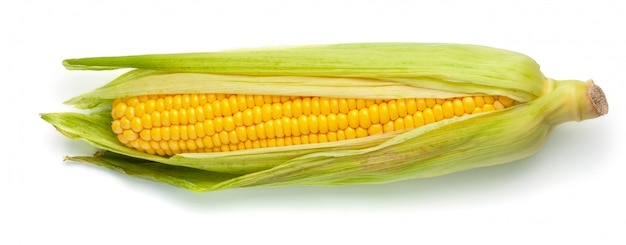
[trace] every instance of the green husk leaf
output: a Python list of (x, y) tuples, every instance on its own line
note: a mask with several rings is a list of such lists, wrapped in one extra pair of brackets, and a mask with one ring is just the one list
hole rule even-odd
[[(541, 95), (544, 91), (544, 77), (536, 63), (525, 55), (509, 51), (481, 46), (456, 44), (392, 43), (367, 43), (359, 44), (326, 45), (280, 48), (198, 53), (142, 55), (134, 56), (87, 58), (66, 60), (62, 63), (69, 69), (85, 69), (94, 70), (128, 68), (136, 68), (174, 73), (204, 73), (243, 76), (268, 77), (280, 76), (299, 77), (331, 77), (372, 79), (382, 82), (392, 82), (407, 86), (461, 93), (497, 94), (511, 97), (519, 101), (529, 101)], [(273, 91), (268, 88), (262, 92)]]
[(197, 192), (204, 192), (214, 190), (217, 184), (230, 179), (237, 177), (237, 175), (223, 173), (219, 173), (183, 167), (168, 165), (142, 159), (129, 157), (111, 152), (100, 152), (92, 156), (81, 156), (69, 157), (65, 160), (69, 160), (88, 163), (108, 168), (124, 174), (140, 178), (147, 179), (168, 184)]
[[(306, 77), (279, 76), (269, 77), (262, 77), (208, 74), (204, 73), (171, 73), (141, 70), (133, 70), (123, 77), (95, 90), (81, 95), (64, 102), (82, 109), (89, 109), (91, 105), (100, 106), (110, 104), (116, 98), (143, 95), (167, 94), (205, 93), (246, 94), (282, 95), (299, 96), (317, 96), (362, 98), (375, 99), (402, 98), (447, 98), (473, 95), (469, 92), (461, 93), (405, 85), (400, 83), (386, 82), (374, 79), (356, 78)], [(484, 92), (475, 89), (474, 93)], [(424, 78), (424, 82), (428, 80)]]

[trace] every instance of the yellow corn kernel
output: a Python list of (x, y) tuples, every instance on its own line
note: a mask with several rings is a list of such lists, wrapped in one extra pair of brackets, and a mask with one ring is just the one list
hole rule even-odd
[(215, 114), (214, 115), (212, 107), (210, 103), (207, 103), (202, 106), (202, 110), (204, 118), (209, 120), (214, 118)]
[(292, 111), (293, 113), (292, 102), (290, 101), (284, 101), (281, 106), (283, 111), (282, 110), (282, 115), (286, 117), (291, 117), (293, 116)]
[(427, 108), (432, 108), (436, 103), (436, 99), (428, 98), (426, 100), (426, 104)]
[(301, 136), (304, 137), (308, 137), (308, 144), (319, 143), (319, 141), (317, 135), (318, 134), (309, 134), (311, 135)]
[(348, 127), (349, 124), (347, 115), (345, 114), (338, 114), (337, 117), (338, 125), (339, 129), (344, 130)]
[(265, 105), (261, 106), (261, 111), (262, 121), (266, 122), (267, 121), (271, 120), (272, 116), (272, 106), (269, 104), (263, 104)]
[(301, 115), (298, 119), (297, 121), (299, 130), (302, 135), (307, 135), (309, 132), (308, 117), (304, 115)]
[(274, 125), (274, 133), (275, 137), (279, 138), (283, 138), (284, 136), (284, 129), (282, 125), (282, 120), (278, 119), (272, 121)]
[(347, 119), (348, 117), (348, 123), (349, 127), (356, 128), (359, 126), (359, 110), (355, 109), (353, 109), (349, 111), (348, 114)]
[(283, 116), (282, 103), (274, 103), (272, 106), (271, 110), (272, 114), (272, 119), (278, 119), (282, 117)]
[(137, 139), (138, 137), (137, 133), (131, 130), (126, 130), (123, 132), (123, 136), (125, 140), (129, 141), (133, 141)]
[(299, 136), (297, 137), (292, 137), (293, 146), (294, 145), (298, 145), (302, 144), (301, 138)]
[(376, 124), (380, 122), (380, 116), (377, 104), (373, 104), (368, 107), (368, 114), (371, 121), (371, 123)]
[(120, 119), (119, 118), (120, 126), (121, 128), (127, 130), (125, 129), (129, 129), (131, 128), (131, 124), (130, 120), (125, 117), (124, 117)]
[(335, 132), (329, 132), (327, 135), (329, 143), (330, 142), (334, 142), (338, 140), (337, 135), (337, 133)]
[(492, 104), (485, 104), (484, 106), (483, 104), (482, 111), (485, 112), (492, 111), (496, 109)]
[(198, 136), (196, 130), (195, 125), (186, 125), (186, 129), (187, 135), (189, 139), (193, 139), (195, 140)]
[(314, 97), (312, 98), (311, 99), (311, 114), (315, 115), (319, 115), (321, 113), (320, 102), (320, 98), (318, 97)]
[(337, 115), (332, 113), (327, 116), (328, 121), (328, 127), (329, 131), (334, 132), (338, 130), (339, 128), (339, 124)]
[(135, 116), (137, 117), (141, 117), (145, 112), (145, 104), (143, 103), (139, 103), (134, 106)]
[(358, 114), (359, 120), (359, 126), (365, 129), (369, 128), (372, 122), (369, 115), (369, 111), (368, 108), (363, 108), (359, 110)]
[(137, 133), (143, 129), (142, 122), (141, 124), (141, 119), (137, 117), (134, 117), (130, 122), (131, 129), (135, 132), (137, 132)]
[(123, 128), (121, 126), (121, 122), (118, 120), (114, 120), (116, 121), (113, 121), (112, 125), (112, 129), (115, 134), (121, 134), (123, 132)]
[(196, 109), (194, 108), (188, 108), (187, 111), (187, 120), (186, 124), (195, 124), (197, 122), (197, 118)]
[(226, 145), (229, 144), (230, 140), (229, 142), (229, 136), (227, 132), (225, 131), (223, 131), (218, 134), (219, 140), (222, 145)]
[(252, 115), (254, 124), (258, 124), (262, 122), (263, 116), (263, 112), (261, 108), (261, 106), (254, 106), (252, 110)]
[(232, 144), (238, 144), (239, 142), (239, 137), (238, 137), (236, 132), (234, 131), (230, 131), (232, 132), (228, 132), (229, 142)]
[(476, 107), (478, 108), (482, 107), (485, 103), (484, 97), (482, 96), (476, 96), (474, 97), (473, 98), (474, 102)]
[(301, 135), (299, 126), (297, 118), (292, 118), (294, 119), (290, 120), (291, 128), (291, 132), (292, 136), (299, 136)]
[(283, 134), (288, 137), (292, 135), (292, 119), (287, 117), (283, 117), (281, 120), (282, 130), (283, 128)]
[(310, 97), (306, 97), (302, 99), (302, 113), (307, 116), (311, 114), (312, 112), (311, 98)]
[(326, 134), (319, 134), (318, 137), (318, 141), (319, 143), (323, 143), (328, 142), (328, 139)]
[(124, 114), (126, 118), (131, 119), (135, 117), (135, 108), (130, 106), (127, 106), (126, 108), (125, 106), (125, 110)]
[(393, 101), (389, 101), (387, 105), (388, 106), (389, 118), (391, 120), (395, 120), (399, 117), (399, 113), (397, 105), (396, 100), (391, 100)]
[[(356, 136), (358, 138), (360, 138), (368, 136), (368, 132), (367, 130), (360, 127), (355, 130)], [(357, 104), (357, 109), (358, 107), (358, 102)]]
[(169, 112), (169, 123), (172, 125), (178, 125), (180, 124), (179, 115), (179, 110), (175, 109), (171, 109)]
[(393, 124), (394, 126), (394, 130), (401, 130), (405, 129), (405, 125), (404, 120), (403, 118), (399, 118), (395, 120)]
[(275, 122), (270, 120), (270, 121), (265, 122), (263, 125), (264, 125), (265, 135), (268, 138), (275, 138), (276, 136), (275, 132), (276, 132), (274, 123)]
[(261, 105), (265, 104), (263, 99), (263, 95), (253, 95), (253, 99), (255, 107), (256, 106), (263, 106)]
[(420, 110), (413, 115), (414, 128), (415, 126), (416, 128), (424, 125), (425, 123), (423, 114)]
[(119, 99), (115, 101), (118, 103), (114, 106), (113, 105), (112, 113), (112, 117), (116, 118), (120, 118), (125, 116), (125, 112), (127, 107), (127, 105)]
[(493, 104), (493, 105), (496, 110), (503, 109), (506, 107), (499, 101), (495, 101)]
[(383, 128), (381, 124), (372, 124), (368, 129), (368, 134), (371, 135), (379, 134), (383, 132)]
[(226, 131), (231, 131), (235, 129), (235, 124), (234, 120), (232, 116), (228, 116), (223, 118), (223, 129)]
[(170, 140), (170, 128), (168, 127), (165, 127), (161, 128), (161, 135), (162, 139), (166, 141)]
[(466, 113), (472, 113), (476, 107), (476, 105), (474, 101), (473, 97), (464, 97), (463, 99), (462, 97), (462, 102), (465, 114)]
[(216, 132), (215, 128), (214, 123), (212, 120), (208, 120), (203, 123), (204, 130), (205, 128), (205, 133), (207, 136), (211, 136), (216, 133)]
[(346, 139), (355, 139), (356, 137), (356, 130), (352, 128), (347, 128), (344, 130)]
[(161, 132), (162, 128), (152, 128), (150, 131), (150, 136), (151, 140), (156, 141), (160, 141), (162, 139), (161, 136)]
[(349, 106), (347, 100), (348, 99), (340, 99), (339, 102), (339, 112), (343, 114), (347, 113), (349, 110)]
[(213, 120), (214, 124), (215, 131), (219, 133), (219, 132), (223, 131), (224, 127), (224, 118), (222, 117), (218, 117)]
[(319, 101), (320, 105), (320, 114), (325, 115), (327, 115), (331, 113), (330, 98), (326, 97), (321, 97)]
[(253, 113), (252, 109), (248, 108), (249, 109), (244, 110), (242, 114), (242, 120), (244, 125), (247, 126), (253, 125), (254, 121)]
[(444, 116), (442, 106), (439, 104), (435, 104), (432, 108), (433, 115), (435, 119), (435, 121), (440, 121), (444, 119)]
[(408, 115), (404, 117), (404, 128), (407, 129), (411, 129), (415, 127), (414, 124), (413, 116), (412, 115)]
[(328, 121), (327, 117), (323, 114), (322, 114), (320, 115), (319, 115), (317, 119), (318, 119), (318, 125), (319, 133), (324, 134), (326, 134), (328, 131), (329, 130)]
[(313, 134), (315, 134), (319, 132), (319, 123), (318, 118), (316, 115), (312, 114), (310, 116), (309, 114), (308, 120), (309, 132)]
[(187, 109), (183, 108), (182, 108), (177, 111), (179, 111), (178, 116), (179, 123), (180, 125), (184, 125), (188, 124), (189, 119)]
[(292, 102), (292, 116), (294, 117), (298, 117), (303, 114), (302, 101), (301, 99), (297, 99)]
[(246, 135), (250, 140), (255, 141), (258, 139), (258, 134), (256, 132), (256, 126), (248, 126), (250, 127), (246, 127)]
[(412, 98), (408, 99), (406, 99), (407, 114), (412, 115), (417, 112), (418, 108), (416, 100)]
[(379, 119), (380, 123), (384, 124), (388, 122), (390, 119), (389, 115), (389, 111), (387, 103), (384, 102), (379, 105)]
[(492, 96), (484, 96), (483, 98), (485, 102), (485, 104), (493, 104), (495, 100), (496, 99)]
[(418, 99), (417, 98), (416, 102), (418, 110), (419, 111), (423, 111), (427, 108), (427, 104), (425, 99), (420, 99), (422, 98)]
[(335, 98), (331, 99), (329, 100), (331, 101), (329, 101), (331, 113), (335, 114), (339, 113), (339, 100)]
[(398, 114), (399, 117), (405, 117), (407, 114), (408, 113), (407, 110), (406, 100), (404, 99), (398, 99), (396, 102)]
[(204, 129), (204, 124), (200, 122), (198, 122), (195, 124), (196, 134), (198, 137), (198, 138), (202, 138), (202, 137), (206, 136), (206, 131)]
[(337, 133), (337, 139), (338, 141), (343, 140), (347, 139), (346, 138), (346, 135), (344, 130), (338, 130)]
[(264, 123), (260, 123), (262, 124), (255, 125), (257, 135), (259, 139), (266, 139), (267, 137), (265, 128), (265, 124)]
[(383, 132), (390, 132), (394, 131), (394, 121), (388, 121), (387, 123), (383, 124)]
[(452, 101), (448, 101), (450, 100), (446, 101), (441, 105), (443, 113), (444, 118), (448, 119), (453, 117), (454, 115), (454, 107)]
[(246, 141), (248, 139), (247, 134), (247, 132), (246, 127), (242, 126), (238, 127), (237, 127), (235, 131), (237, 136), (240, 142), (241, 141)]
[(433, 111), (431, 108), (426, 108), (423, 112), (425, 124), (435, 123), (434, 122), (436, 121), (435, 118)]
[(504, 96), (498, 96), (498, 100), (505, 108), (508, 107), (512, 106), (514, 102), (512, 99)]
[(243, 122), (243, 112), (238, 111), (232, 116), (235, 126), (239, 127), (244, 125)]
[(465, 113), (465, 109), (462, 100), (458, 99), (454, 99), (452, 103), (453, 103), (454, 111), (455, 116), (461, 116)]
[(137, 97), (130, 97), (126, 99), (126, 103), (128, 106), (133, 107), (140, 102), (139, 99), (138, 95)]
[(169, 130), (171, 140), (172, 140), (176, 141), (180, 139), (180, 127), (177, 125), (175, 125), (170, 127), (170, 132)]
[(347, 99), (348, 107), (349, 110), (352, 110), (357, 109), (357, 104), (356, 99), (352, 98), (348, 98), (350, 99)]
[(364, 99), (356, 99), (356, 109), (360, 110), (361, 109), (365, 107), (366, 105), (366, 103)]

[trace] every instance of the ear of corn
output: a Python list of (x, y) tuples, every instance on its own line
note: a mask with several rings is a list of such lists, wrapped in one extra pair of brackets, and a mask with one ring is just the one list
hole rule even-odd
[[(601, 90), (591, 82), (559, 81), (544, 78), (535, 62), (525, 56), (512, 52), (477, 46), (445, 44), (353, 44), (281, 49), (274, 49), (171, 55), (111, 57), (68, 60), (63, 63), (70, 69), (108, 69), (128, 67), (137, 68), (95, 91), (78, 96), (67, 102), (81, 108), (106, 108), (89, 114), (71, 113), (42, 113), (42, 118), (52, 124), (68, 138), (84, 140), (106, 151), (91, 157), (71, 157), (67, 159), (92, 163), (136, 176), (155, 180), (198, 191), (209, 191), (238, 187), (292, 185), (331, 185), (384, 182), (441, 175), (457, 171), (512, 161), (535, 153), (545, 140), (550, 129), (563, 122), (590, 119), (606, 113), (608, 108)], [(314, 96), (318, 98), (351, 98), (370, 102), (427, 98), (444, 101), (462, 97), (500, 96), (516, 100), (509, 108), (455, 117), (412, 128), (374, 134), (350, 140), (220, 152), (172, 152), (173, 156), (137, 147), (126, 140), (114, 121), (121, 120), (126, 111), (115, 107), (131, 100), (146, 100), (178, 94), (207, 95), (223, 94), (264, 95), (268, 98), (298, 98)], [(155, 126), (140, 121), (136, 129), (128, 125), (126, 129), (137, 133), (128, 139), (140, 138), (144, 128)], [(369, 126), (379, 118), (369, 123), (358, 121), (349, 122), (360, 128)], [(237, 113), (233, 106), (227, 103), (232, 109), (228, 118)]]

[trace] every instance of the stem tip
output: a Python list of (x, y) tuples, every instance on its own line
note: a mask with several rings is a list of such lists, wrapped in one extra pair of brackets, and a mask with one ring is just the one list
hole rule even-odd
[(608, 103), (606, 99), (606, 97), (602, 89), (591, 81), (591, 84), (589, 88), (589, 93), (588, 95), (591, 101), (596, 112), (600, 115), (604, 115), (608, 113)]

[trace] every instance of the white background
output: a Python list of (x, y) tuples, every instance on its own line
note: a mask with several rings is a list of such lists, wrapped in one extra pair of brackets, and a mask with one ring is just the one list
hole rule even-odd
[[(625, 132), (626, 18), (624, 1), (448, 1), (281, 1), (135, 1), (9, 1), (0, 2), (0, 85), (2, 89), (0, 123), (0, 244), (397, 244), (626, 244), (626, 136)], [(88, 155), (95, 151), (84, 142), (67, 140), (39, 118), (38, 113), (75, 110), (61, 104), (64, 100), (100, 86), (122, 72), (65, 71), (60, 62), (67, 58), (153, 53), (208, 51), (249, 47), (377, 41), (474, 43), (513, 50), (527, 54), (538, 61), (546, 75), (558, 79), (593, 79), (604, 88), (611, 105), (608, 116), (579, 123), (567, 123), (556, 128), (542, 150), (534, 156), (513, 163), (458, 173), (441, 177), (384, 184), (338, 187), (290, 187), (255, 189), (240, 189), (198, 194), (159, 183), (128, 177), (106, 169), (85, 164), (61, 161), (64, 155)]]

